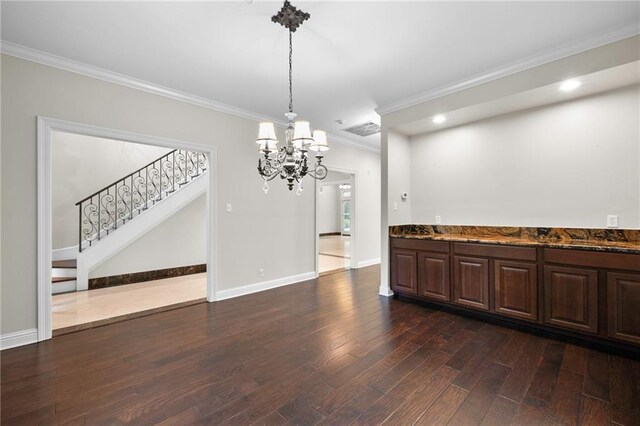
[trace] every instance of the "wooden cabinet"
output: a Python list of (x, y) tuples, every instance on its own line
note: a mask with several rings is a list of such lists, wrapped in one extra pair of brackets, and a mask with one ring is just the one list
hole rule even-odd
[(625, 348), (640, 348), (640, 255), (633, 253), (620, 253), (552, 248), (539, 248), (502, 244), (491, 244), (403, 238), (392, 238), (390, 242), (390, 279), (393, 290), (399, 294), (465, 312), (476, 311), (478, 316), (508, 319), (509, 323), (518, 322), (529, 327), (571, 336), (590, 342), (599, 341), (607, 345)]
[(535, 263), (518, 262), (502, 260), (494, 260), (494, 306), (493, 310), (497, 313), (517, 318), (533, 321), (537, 320), (538, 316), (537, 289), (537, 276)]
[(489, 310), (489, 260), (482, 258), (454, 256), (454, 271), (453, 302), (457, 304), (483, 310)]
[(391, 286), (393, 290), (411, 294), (418, 294), (417, 283), (417, 255), (416, 251), (401, 249), (393, 249), (391, 253)]
[(607, 275), (607, 288), (608, 336), (617, 339), (633, 343), (640, 344), (640, 274), (616, 273), (610, 271)]
[(594, 334), (598, 332), (597, 271), (590, 269), (545, 265), (544, 295), (545, 305), (545, 320), (547, 324)]
[(435, 253), (418, 252), (418, 285), (419, 295), (427, 298), (446, 301), (450, 301), (450, 291), (449, 256), (445, 254)]

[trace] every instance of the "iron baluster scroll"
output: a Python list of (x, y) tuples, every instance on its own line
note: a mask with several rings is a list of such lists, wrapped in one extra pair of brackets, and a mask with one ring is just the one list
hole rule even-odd
[(79, 212), (78, 227), (78, 247), (80, 252), (90, 247), (115, 230), (207, 171), (208, 165), (205, 154), (199, 152), (176, 149), (172, 151), (76, 203)]

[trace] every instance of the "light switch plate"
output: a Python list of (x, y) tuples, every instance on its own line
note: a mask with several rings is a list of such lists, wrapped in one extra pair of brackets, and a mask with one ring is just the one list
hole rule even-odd
[(608, 215), (607, 218), (607, 227), (610, 228), (617, 228), (618, 226), (618, 215)]
[(232, 205), (231, 203), (227, 203), (226, 206), (226, 210), (227, 212), (231, 212), (232, 210)]

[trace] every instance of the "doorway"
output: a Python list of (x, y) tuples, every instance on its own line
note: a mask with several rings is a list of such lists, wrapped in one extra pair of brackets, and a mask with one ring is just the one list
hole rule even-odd
[(326, 274), (351, 268), (354, 263), (354, 252), (355, 246), (354, 242), (355, 220), (354, 210), (355, 198), (355, 174), (343, 170), (329, 169), (327, 177), (318, 183), (316, 210), (317, 234), (317, 274)]
[[(207, 170), (188, 182), (184, 176), (184, 187), (193, 189), (176, 191), (175, 194), (182, 192), (182, 196), (167, 196), (168, 190), (162, 190), (165, 199), (159, 198), (161, 194), (149, 192), (142, 203), (143, 210), (154, 210), (150, 208), (152, 201), (164, 204), (167, 216), (171, 213), (171, 205), (177, 203), (180, 197), (183, 203), (177, 208), (185, 208), (191, 195), (195, 201), (200, 196), (200, 205), (204, 205), (205, 250), (204, 265), (207, 274), (199, 279), (204, 288), (198, 292), (209, 301), (216, 300), (215, 279), (216, 275), (215, 248), (216, 235), (215, 216), (215, 199), (216, 153), (215, 147), (187, 143), (180, 141), (153, 137), (48, 118), (38, 117), (38, 324), (38, 341), (52, 338), (53, 320), (52, 316), (53, 306), (53, 263), (59, 254), (54, 254), (52, 216), (53, 216), (52, 183), (54, 140), (57, 134), (67, 134), (73, 136), (108, 140), (115, 144), (138, 144), (146, 146), (153, 146), (167, 152), (163, 157), (174, 151), (197, 152), (207, 164)], [(120, 207), (113, 221), (107, 222), (105, 228), (101, 225), (89, 235), (91, 241), (104, 238), (105, 247), (112, 247), (117, 239), (130, 238), (137, 232), (141, 235), (156, 226), (149, 219), (130, 210), (123, 211), (122, 198), (112, 204)], [(92, 249), (86, 249), (90, 242), (79, 239), (79, 244), (74, 248), (77, 252), (81, 246), (86, 256), (77, 256), (77, 281), (75, 290), (87, 290), (84, 286), (89, 280), (88, 272), (92, 259)], [(123, 223), (126, 215), (132, 222), (138, 220), (136, 226), (131, 225), (128, 232), (118, 234), (116, 228), (125, 228)], [(135, 200), (135, 196), (126, 191), (121, 191), (122, 187), (116, 186), (118, 196), (125, 194)], [(82, 291), (75, 294), (82, 294), (83, 299), (91, 299), (90, 291)], [(150, 296), (156, 296), (158, 292), (152, 288), (145, 289)], [(107, 205), (111, 202), (107, 196), (97, 204)], [(90, 222), (78, 220), (80, 228)], [(158, 219), (160, 209), (156, 207), (154, 217)], [(127, 178), (135, 180), (137, 175), (126, 175)], [(96, 223), (106, 224), (102, 216)], [(166, 182), (156, 187), (166, 189)], [(176, 171), (177, 183), (180, 183), (180, 177)], [(108, 229), (110, 233), (109, 238), (104, 237)], [(135, 204), (139, 208), (141, 203), (136, 199)], [(197, 163), (197, 156), (189, 159)], [(71, 291), (66, 294), (75, 295)], [(128, 278), (125, 273), (121, 276)]]

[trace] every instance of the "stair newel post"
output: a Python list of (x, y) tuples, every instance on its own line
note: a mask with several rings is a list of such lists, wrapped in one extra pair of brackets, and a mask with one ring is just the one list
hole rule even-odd
[(81, 203), (77, 206), (79, 207), (78, 214), (78, 226), (79, 224), (78, 231), (78, 244), (79, 252), (82, 252), (82, 203)]
[(172, 154), (173, 154), (173, 164), (172, 168), (173, 174), (172, 191), (175, 191), (176, 187), (175, 186), (175, 178), (176, 174), (175, 165), (175, 154), (176, 150), (174, 150)]

